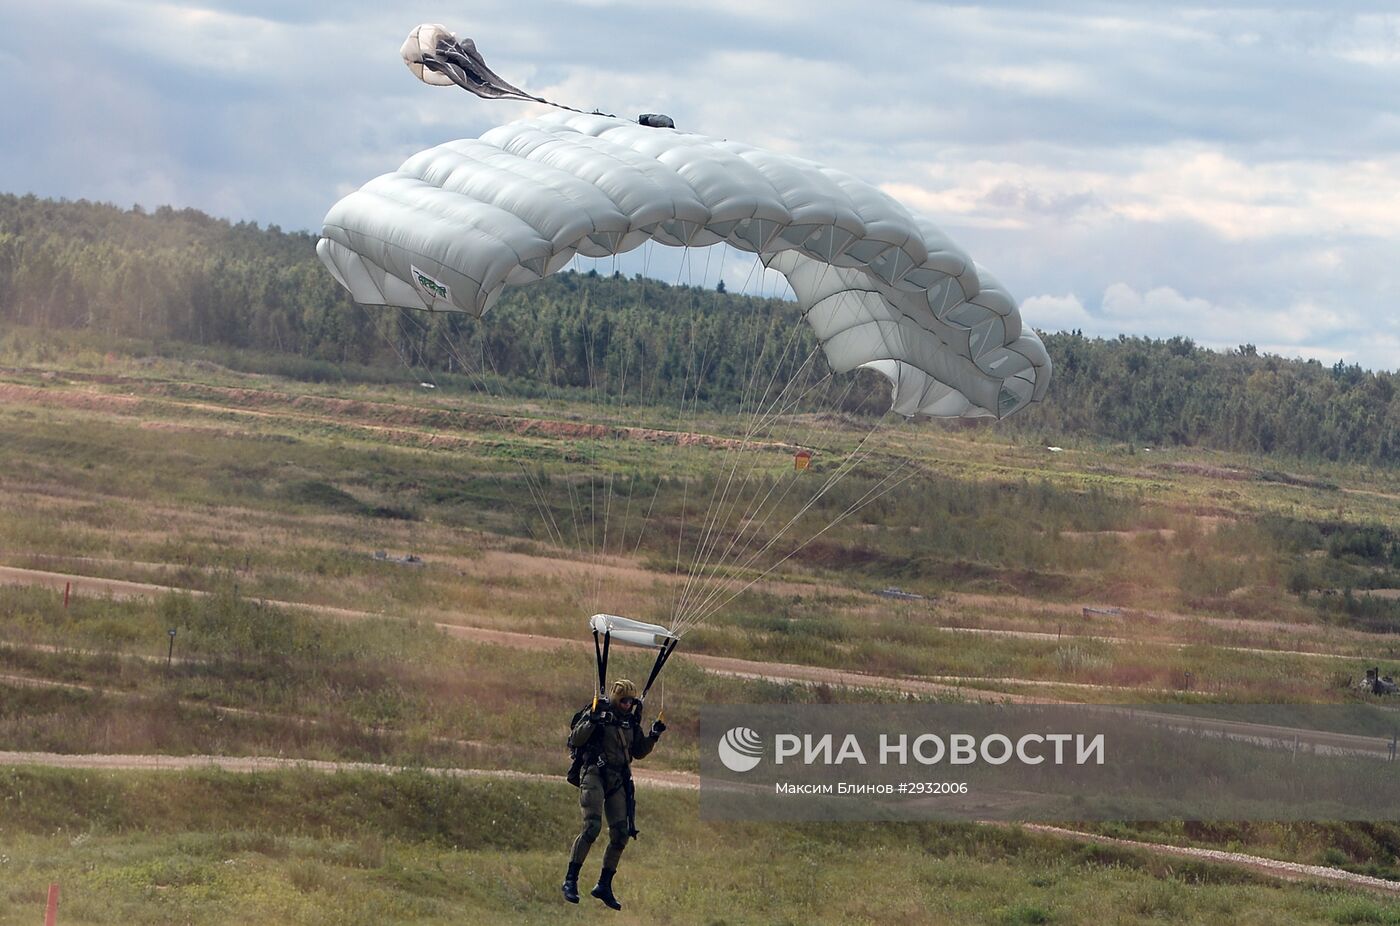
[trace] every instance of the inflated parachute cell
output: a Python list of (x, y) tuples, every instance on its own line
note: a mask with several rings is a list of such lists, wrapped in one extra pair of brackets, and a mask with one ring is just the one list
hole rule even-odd
[(1040, 338), (1022, 324), (1015, 300), (933, 225), (875, 187), (832, 168), (728, 141), (589, 114), (560, 113), (506, 124), (475, 139), (453, 141), (413, 155), (397, 171), (377, 177), (335, 204), (326, 217), (317, 253), (360, 304), (484, 315), (506, 285), (533, 282), (564, 267), (577, 254), (597, 259), (628, 251), (649, 240), (672, 246), (730, 245), (759, 255), (765, 265), (785, 275), (832, 368), (839, 373), (868, 367), (892, 383), (892, 410), (905, 416), (1003, 417), (1044, 396), (1052, 368)]

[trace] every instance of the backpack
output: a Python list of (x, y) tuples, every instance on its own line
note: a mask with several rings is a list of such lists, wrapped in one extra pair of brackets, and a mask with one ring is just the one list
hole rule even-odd
[[(583, 768), (589, 760), (586, 748), (569, 746), (571, 764), (565, 778), (574, 787), (580, 787)], [(566, 745), (574, 729), (585, 715), (589, 713), (592, 705), (579, 709), (570, 720)]]

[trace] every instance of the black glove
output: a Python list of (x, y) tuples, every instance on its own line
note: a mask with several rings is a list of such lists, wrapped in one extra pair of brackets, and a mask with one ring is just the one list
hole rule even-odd
[(611, 711), (601, 708), (590, 713), (589, 718), (590, 722), (597, 724), (605, 724), (610, 722), (612, 717)]
[(652, 722), (650, 729), (650, 733), (653, 737), (658, 736), (666, 730), (666, 724), (659, 719), (657, 719)]

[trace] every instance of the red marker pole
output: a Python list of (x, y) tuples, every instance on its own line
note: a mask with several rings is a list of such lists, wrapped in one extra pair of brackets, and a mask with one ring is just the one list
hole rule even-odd
[(57, 920), (57, 913), (59, 897), (59, 883), (51, 883), (49, 886), (46, 912), (45, 917), (45, 926), (56, 926)]
[(64, 608), (68, 609), (71, 591), (71, 580), (65, 583), (64, 603)]

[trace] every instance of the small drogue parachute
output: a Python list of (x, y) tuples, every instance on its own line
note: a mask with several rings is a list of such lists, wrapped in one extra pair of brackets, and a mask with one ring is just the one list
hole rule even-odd
[(460, 39), (441, 24), (422, 24), (412, 30), (401, 49), (401, 56), (413, 75), (427, 84), (438, 86), (458, 86), (486, 99), (510, 99), (543, 103), (548, 101), (530, 94), (505, 81), (488, 66), (470, 38)]
[[(832, 371), (839, 374), (869, 368), (891, 381), (891, 410), (907, 417), (1004, 417), (1045, 396), (1052, 370), (1042, 342), (1022, 321), (1016, 303), (994, 279), (932, 224), (868, 182), (816, 163), (735, 142), (593, 114), (560, 112), (503, 125), (475, 139), (454, 140), (411, 156), (398, 170), (379, 176), (335, 204), (325, 218), (317, 253), (360, 304), (484, 315), (508, 285), (526, 284), (558, 271), (578, 255), (597, 259), (627, 252), (649, 241), (682, 248), (724, 243), (758, 255), (766, 266), (785, 275)], [(410, 41), (434, 49), (419, 56), (428, 75), (487, 88), (482, 94), (535, 100), (481, 67), (467, 69), (475, 47), (445, 54), (443, 36), (424, 36), (421, 26)]]

